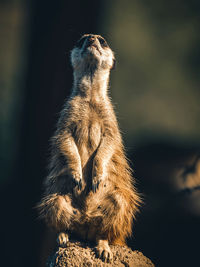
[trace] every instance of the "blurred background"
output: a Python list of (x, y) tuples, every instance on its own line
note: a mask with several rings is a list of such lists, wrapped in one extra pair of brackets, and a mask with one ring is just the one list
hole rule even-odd
[(36, 266), (43, 267), (48, 256), (54, 249), (51, 236), (43, 223), (37, 219), (37, 213), (34, 207), (40, 199), (42, 192), (42, 182), (46, 174), (46, 169), (49, 139), (54, 131), (59, 112), (72, 87), (72, 70), (69, 59), (70, 51), (77, 40), (84, 33), (96, 33), (104, 36), (116, 54), (117, 66), (111, 74), (110, 92), (117, 114), (128, 156), (134, 169), (139, 191), (143, 194), (144, 204), (133, 228), (133, 237), (127, 242), (132, 249), (140, 250), (158, 266), (199, 266), (200, 214), (200, 160), (199, 156), (200, 146), (200, 106), (199, 102), (200, 96), (200, 37), (199, 33), (200, 23), (200, 2), (196, 0), (171, 0), (167, 1), (129, 0), (76, 1), (0, 0), (0, 34), (1, 40), (0, 57), (0, 97), (1, 101), (0, 110), (1, 129), (0, 136), (0, 150), (1, 172), (0, 180), (1, 212), (1, 241), (2, 249), (1, 266)]

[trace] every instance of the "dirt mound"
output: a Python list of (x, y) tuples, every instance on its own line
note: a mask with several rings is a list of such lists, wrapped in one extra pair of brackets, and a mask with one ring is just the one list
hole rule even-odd
[(47, 263), (47, 267), (67, 267), (65, 266), (74, 267), (105, 267), (109, 266), (130, 267), (155, 267), (151, 260), (144, 256), (141, 252), (137, 251), (132, 251), (129, 247), (114, 246), (110, 246), (113, 253), (113, 263), (105, 263), (100, 259), (96, 258), (95, 249), (88, 244), (80, 242), (69, 242), (68, 247), (64, 248), (59, 247), (57, 251), (50, 257)]

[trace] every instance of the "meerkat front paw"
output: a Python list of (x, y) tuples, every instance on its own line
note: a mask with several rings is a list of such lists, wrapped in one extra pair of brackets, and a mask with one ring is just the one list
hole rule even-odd
[(58, 234), (57, 241), (58, 245), (62, 247), (66, 247), (67, 244), (69, 240), (68, 234), (63, 232), (62, 232)]
[(95, 194), (98, 189), (100, 184), (104, 179), (105, 175), (105, 171), (104, 168), (102, 168), (100, 164), (97, 164), (97, 162), (94, 162), (93, 166), (92, 181), (92, 190)]
[(81, 190), (83, 185), (82, 182), (82, 175), (78, 173), (72, 173), (72, 177), (73, 181), (72, 179), (73, 185), (73, 187), (77, 186), (78, 190)]
[(94, 176), (92, 180), (92, 190), (95, 194), (96, 192), (99, 187), (99, 185), (102, 181), (102, 177), (100, 176)]
[(98, 244), (96, 248), (97, 256), (103, 260), (105, 262), (112, 262), (113, 256), (113, 255), (110, 248), (108, 244), (108, 241), (106, 240), (100, 240), (99, 239)]

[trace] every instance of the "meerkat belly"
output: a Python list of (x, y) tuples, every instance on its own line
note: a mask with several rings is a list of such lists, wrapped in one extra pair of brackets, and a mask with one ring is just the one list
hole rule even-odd
[(90, 149), (94, 151), (99, 145), (101, 137), (101, 128), (99, 123), (97, 122), (92, 122), (89, 124), (88, 135), (88, 149)]
[(81, 159), (82, 165), (83, 168), (91, 158), (95, 151), (98, 147), (101, 139), (101, 127), (99, 123), (95, 121), (89, 121), (86, 123), (81, 123), (78, 127), (76, 134), (77, 136), (77, 144)]

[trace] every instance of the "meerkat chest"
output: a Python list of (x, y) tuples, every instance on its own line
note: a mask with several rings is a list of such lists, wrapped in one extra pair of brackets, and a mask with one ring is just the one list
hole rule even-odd
[(77, 142), (80, 148), (82, 147), (83, 148), (90, 151), (91, 149), (91, 151), (95, 150), (98, 146), (100, 142), (101, 138), (102, 128), (102, 122), (101, 120), (96, 113), (91, 110), (84, 114), (82, 114), (81, 119), (78, 123), (76, 129), (76, 136)]

